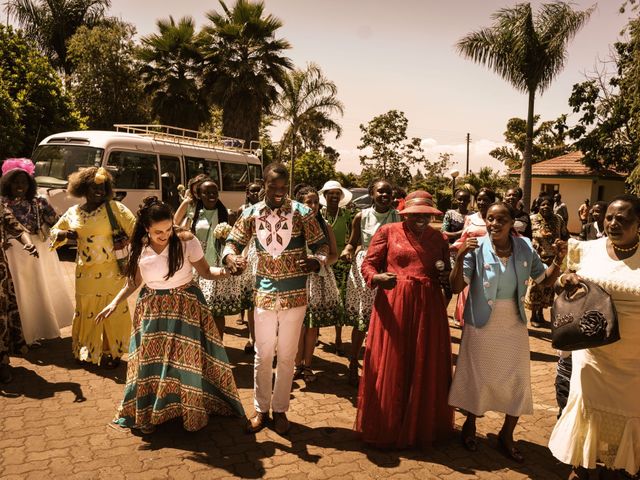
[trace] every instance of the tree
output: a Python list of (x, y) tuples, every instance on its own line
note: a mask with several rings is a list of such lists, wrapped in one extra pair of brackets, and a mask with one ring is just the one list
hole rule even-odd
[(327, 181), (336, 178), (335, 164), (330, 159), (319, 152), (315, 151), (310, 151), (302, 154), (296, 161), (297, 166), (295, 175), (292, 182), (294, 184), (305, 183), (313, 186), (319, 189)]
[(66, 130), (76, 129), (82, 126), (78, 113), (74, 109), (71, 99), (63, 92), (61, 81), (49, 63), (25, 37), (11, 28), (0, 25), (0, 106), (1, 121), (0, 126), (0, 158), (15, 156), (30, 156), (38, 141), (51, 134)]
[[(534, 122), (533, 140), (532, 149), (532, 164), (567, 153), (572, 148), (564, 141), (568, 135), (568, 127), (566, 123), (566, 114), (553, 121), (545, 121), (538, 125), (540, 119), (539, 115), (534, 115)], [(504, 133), (505, 139), (510, 145), (499, 147), (489, 152), (491, 156), (503, 162), (511, 170), (521, 168), (523, 156), (526, 147), (527, 129), (526, 119), (512, 118), (507, 123), (507, 128)]]
[(528, 94), (528, 104), (526, 137), (520, 181), (524, 194), (523, 201), (527, 209), (531, 199), (531, 177), (535, 95), (544, 92), (564, 66), (566, 55), (567, 44), (588, 20), (595, 7), (582, 11), (574, 11), (569, 4), (562, 2), (555, 2), (541, 5), (539, 11), (534, 15), (530, 3), (522, 3), (509, 8), (500, 9), (493, 15), (494, 25), (471, 33), (459, 41), (456, 46), (461, 55), (492, 69), (518, 90)]
[(495, 193), (503, 192), (516, 186), (517, 182), (510, 176), (501, 174), (495, 171), (490, 167), (482, 167), (478, 173), (472, 172), (462, 178), (458, 179), (457, 183), (460, 187), (465, 186), (470, 186), (471, 188), (466, 187), (474, 194), (484, 187), (492, 189)]
[(153, 116), (162, 124), (197, 130), (202, 123), (209, 119), (209, 106), (199, 80), (203, 59), (196, 42), (195, 23), (191, 17), (183, 17), (177, 23), (171, 15), (168, 19), (161, 19), (156, 22), (158, 32), (142, 38), (142, 47), (137, 55), (144, 64), (141, 70), (145, 93), (150, 96)]
[(312, 132), (321, 136), (323, 130), (331, 130), (336, 132), (337, 136), (341, 134), (341, 128), (331, 117), (335, 114), (343, 115), (343, 105), (337, 98), (337, 86), (323, 75), (319, 67), (314, 64), (309, 64), (306, 69), (302, 70), (297, 69), (290, 72), (285, 76), (281, 93), (274, 109), (274, 118), (287, 123), (287, 128), (280, 143), (281, 152), (287, 147), (291, 161), (290, 165), (291, 189), (293, 185), (296, 155), (300, 147), (304, 148), (305, 138), (299, 133), (308, 134)]
[(290, 59), (282, 54), (291, 46), (286, 40), (276, 38), (276, 34), (283, 24), (279, 19), (269, 14), (264, 17), (264, 3), (245, 0), (237, 0), (232, 9), (228, 8), (224, 1), (220, 0), (223, 13), (213, 11), (206, 14), (212, 25), (205, 26), (200, 36), (199, 41), (205, 60), (204, 83), (211, 101), (223, 108), (223, 135), (243, 139), (247, 148), (251, 141), (258, 140), (261, 119), (263, 115), (269, 114), (278, 97), (277, 87), (284, 85), (286, 73), (292, 66)]
[(438, 160), (433, 162), (429, 161), (424, 161), (425, 174), (418, 168), (411, 182), (411, 190), (424, 190), (432, 194), (435, 198), (437, 205), (446, 209), (450, 207), (452, 194), (451, 189), (451, 179), (448, 175), (451, 165), (451, 159), (452, 155), (449, 153), (440, 153)]
[(133, 39), (136, 30), (133, 25), (120, 22), (115, 22), (91, 28), (80, 27), (68, 44), (68, 58), (73, 66), (69, 89), (81, 114), (85, 117), (89, 128), (110, 130), (115, 123), (146, 123), (148, 119), (147, 103), (139, 80), (140, 66), (135, 57), (136, 48)]
[(418, 137), (408, 140), (407, 133), (408, 121), (404, 113), (396, 110), (391, 110), (386, 113), (375, 117), (366, 125), (361, 124), (359, 128), (362, 132), (361, 143), (357, 148), (361, 150), (368, 149), (372, 154), (360, 156), (360, 161), (364, 168), (362, 174), (367, 178), (383, 177), (397, 185), (406, 187), (412, 179), (410, 166), (424, 162), (425, 158), (420, 145), (421, 141)]
[(628, 24), (629, 41), (614, 43), (613, 58), (607, 63), (615, 65), (615, 72), (610, 72), (606, 64), (592, 75), (584, 82), (574, 85), (569, 103), (575, 113), (581, 114), (577, 123), (568, 133), (576, 141), (574, 145), (585, 154), (583, 161), (586, 165), (595, 170), (609, 168), (630, 174), (627, 181), (635, 192), (640, 192), (640, 172), (637, 167), (640, 153), (640, 20), (636, 18)]
[(106, 13), (111, 4), (111, 0), (8, 0), (6, 6), (7, 12), (16, 19), (18, 23), (23, 29), (27, 38), (32, 39), (49, 59), (54, 68), (66, 75), (70, 74), (73, 67), (67, 56), (68, 41), (80, 27), (85, 26), (90, 28), (104, 21)]

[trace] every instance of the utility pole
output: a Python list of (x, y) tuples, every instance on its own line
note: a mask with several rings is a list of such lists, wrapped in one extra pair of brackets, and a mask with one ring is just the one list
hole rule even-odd
[(470, 133), (467, 133), (466, 138), (466, 175), (469, 175), (469, 160), (470, 140)]

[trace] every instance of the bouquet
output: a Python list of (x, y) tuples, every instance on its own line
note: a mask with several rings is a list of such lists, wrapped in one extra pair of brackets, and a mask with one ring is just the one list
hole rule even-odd
[(232, 229), (232, 227), (228, 223), (224, 222), (220, 223), (215, 227), (213, 232), (214, 238), (224, 243), (226, 240)]

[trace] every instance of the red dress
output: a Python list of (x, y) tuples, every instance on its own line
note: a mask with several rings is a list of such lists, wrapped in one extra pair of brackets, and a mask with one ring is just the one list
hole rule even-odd
[(454, 411), (448, 404), (448, 394), (452, 376), (452, 361), (450, 337), (444, 296), (440, 287), (435, 261), (449, 262), (449, 245), (440, 232), (428, 227), (419, 240), (403, 222), (382, 226), (373, 238), (362, 267), (363, 275), (370, 287), (374, 275), (383, 271), (397, 273), (397, 285), (391, 290), (378, 289), (372, 314), (364, 360), (363, 373), (359, 390), (356, 427), (365, 442), (383, 448), (402, 448), (416, 446), (426, 449), (435, 441), (445, 439), (454, 432)]

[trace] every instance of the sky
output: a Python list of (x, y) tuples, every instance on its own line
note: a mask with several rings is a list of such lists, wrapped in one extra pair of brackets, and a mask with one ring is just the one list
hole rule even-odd
[[(466, 154), (465, 134), (470, 133), (470, 167), (473, 172), (486, 165), (503, 170), (503, 165), (488, 155), (489, 150), (504, 144), (503, 133), (509, 117), (527, 117), (527, 97), (513, 88), (495, 73), (458, 55), (453, 45), (468, 32), (491, 25), (493, 12), (516, 3), (505, 0), (397, 0), (393, 2), (374, 0), (265, 0), (266, 11), (280, 18), (284, 24), (277, 35), (287, 39), (293, 47), (287, 54), (298, 68), (304, 68), (309, 61), (317, 63), (329, 79), (337, 84), (339, 98), (345, 105), (344, 117), (337, 119), (344, 129), (341, 137), (327, 136), (326, 143), (341, 152), (338, 170), (358, 172), (361, 167), (359, 161), (360, 125), (392, 109), (403, 110), (409, 121), (408, 136), (421, 138), (427, 157), (434, 160), (443, 152), (453, 154), (454, 166), (464, 171)], [(619, 14), (621, 0), (573, 1), (574, 8), (582, 10), (596, 5), (590, 20), (569, 45), (565, 67), (548, 90), (536, 99), (536, 112), (546, 121), (571, 112), (567, 103), (573, 84), (584, 81), (587, 74), (593, 72), (600, 59), (605, 60), (628, 19), (628, 14)], [(155, 22), (157, 18), (192, 16), (199, 27), (207, 22), (205, 12), (220, 8), (218, 1), (179, 0), (112, 0), (111, 14), (136, 25), (139, 35), (145, 35), (156, 31)], [(275, 125), (271, 135), (277, 142), (283, 129)], [(534, 7), (542, 2), (532, 0)]]

